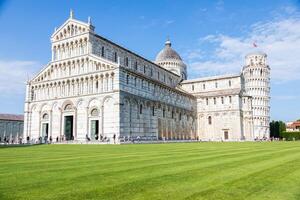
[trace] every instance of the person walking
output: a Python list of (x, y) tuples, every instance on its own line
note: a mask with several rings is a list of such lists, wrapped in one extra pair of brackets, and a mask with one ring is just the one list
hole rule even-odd
[(116, 143), (116, 134), (113, 135), (114, 143), (115, 145)]

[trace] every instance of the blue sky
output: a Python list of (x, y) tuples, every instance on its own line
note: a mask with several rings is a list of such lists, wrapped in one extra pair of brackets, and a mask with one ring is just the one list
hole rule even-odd
[[(271, 89), (271, 119), (288, 121), (300, 118), (300, 18), (300, 1), (273, 0), (229, 1), (224, 0), (208, 1), (198, 1), (154, 0), (150, 1), (132, 0), (115, 1), (85, 0), (53, 0), (49, 1), (17, 0), (6, 1), (0, 0), (0, 113), (23, 113), (23, 108), (25, 80), (35, 73), (50, 61), (50, 36), (53, 32), (55, 27), (59, 27), (69, 16), (69, 9), (73, 9), (75, 13), (75, 18), (85, 21), (90, 16), (98, 34), (110, 39), (143, 56), (152, 60), (163, 46), (168, 35), (171, 39), (173, 46), (179, 53), (187, 64), (189, 78), (193, 78), (228, 73), (239, 73), (244, 61), (244, 54), (258, 50), (268, 53), (269, 63), (272, 70)], [(252, 44), (255, 40), (259, 48), (254, 49)]]

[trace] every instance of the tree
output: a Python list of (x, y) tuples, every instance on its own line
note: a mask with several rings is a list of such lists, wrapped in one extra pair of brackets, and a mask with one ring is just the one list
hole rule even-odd
[(273, 137), (278, 138), (282, 137), (282, 133), (286, 130), (286, 126), (284, 122), (282, 121), (276, 121), (272, 120), (274, 121), (270, 122), (270, 137)]

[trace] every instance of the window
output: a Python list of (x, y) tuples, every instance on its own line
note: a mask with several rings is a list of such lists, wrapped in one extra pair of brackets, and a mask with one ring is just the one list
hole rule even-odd
[(218, 88), (218, 84), (219, 83), (215, 82), (215, 88)]
[(206, 105), (210, 104), (209, 103), (209, 99), (207, 97), (206, 99)]
[(151, 67), (150, 71), (150, 75), (152, 78), (153, 74), (153, 71)]
[(135, 61), (135, 64), (134, 67), (136, 71), (138, 69), (138, 65), (137, 61)]
[(49, 116), (46, 112), (42, 117), (42, 119), (47, 120), (49, 119)]
[(65, 110), (71, 110), (72, 109), (72, 105), (71, 104), (67, 104), (64, 109)]
[(141, 103), (140, 106), (140, 114), (142, 114), (143, 107)]
[(194, 85), (192, 85), (192, 91), (194, 91)]
[(98, 82), (97, 80), (95, 85), (96, 89), (98, 89)]
[(174, 111), (172, 111), (172, 120), (174, 117)]
[(91, 116), (95, 116), (93, 117), (99, 116), (99, 112), (98, 109), (94, 108), (91, 112)]
[(183, 119), (182, 118), (181, 112), (179, 115), (179, 120)]
[(129, 84), (129, 75), (127, 75), (126, 78), (126, 83)]
[(114, 52), (114, 62), (117, 62), (117, 52)]
[(163, 109), (163, 117), (165, 117), (165, 109)]
[(231, 80), (229, 80), (228, 85), (229, 83), (229, 87), (231, 87)]
[(229, 96), (229, 103), (232, 103), (232, 98), (233, 97)]
[(144, 73), (146, 73), (146, 67), (145, 65), (143, 71), (144, 69)]
[(128, 57), (125, 57), (125, 66), (127, 66), (128, 68), (129, 62)]
[(211, 125), (212, 123), (212, 117), (210, 115), (208, 118), (208, 124)]
[(161, 73), (157, 72), (158, 81), (160, 78), (160, 74)]
[(221, 103), (224, 104), (224, 97), (221, 97)]
[(155, 106), (153, 106), (152, 109), (152, 116), (155, 116)]
[(203, 89), (204, 91), (206, 87), (204, 83), (203, 85)]
[(134, 86), (136, 86), (137, 80), (136, 76), (134, 79)]
[(101, 51), (101, 56), (104, 57), (105, 55), (105, 50), (103, 45)]
[(216, 98), (212, 98), (214, 99), (214, 104), (216, 104)]

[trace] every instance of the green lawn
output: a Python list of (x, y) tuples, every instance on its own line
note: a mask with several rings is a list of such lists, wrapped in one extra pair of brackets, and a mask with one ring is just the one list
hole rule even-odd
[(20, 147), (0, 148), (0, 199), (117, 199), (171, 199), (228, 199), (232, 200), (253, 199), (269, 199), (273, 200), (282, 199), (300, 199), (300, 142), (270, 142), (268, 143), (193, 143), (171, 144), (121, 145), (44, 145), (28, 147)]

